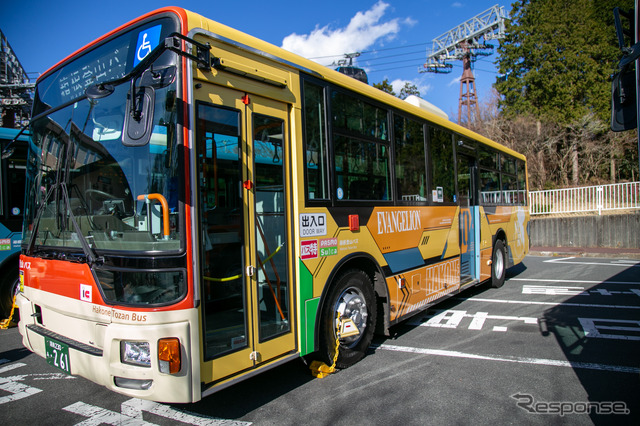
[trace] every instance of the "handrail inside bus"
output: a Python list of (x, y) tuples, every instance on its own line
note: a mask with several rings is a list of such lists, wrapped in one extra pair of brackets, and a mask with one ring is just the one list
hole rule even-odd
[(143, 200), (147, 203), (148, 207), (147, 214), (148, 227), (150, 230), (151, 224), (151, 219), (150, 200), (156, 200), (160, 202), (162, 207), (163, 229), (163, 239), (168, 240), (170, 235), (169, 230), (169, 210), (168, 203), (166, 199), (162, 194), (156, 193), (149, 194), (141, 194), (136, 198), (141, 201)]

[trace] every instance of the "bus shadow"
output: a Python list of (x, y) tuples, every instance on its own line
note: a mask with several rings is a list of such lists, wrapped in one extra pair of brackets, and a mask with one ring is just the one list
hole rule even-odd
[[(595, 424), (640, 424), (640, 326), (638, 310), (640, 306), (640, 283), (638, 279), (640, 264), (636, 264), (594, 286), (583, 285), (585, 289), (546, 311), (539, 320), (540, 332), (544, 337), (554, 337), (587, 394), (588, 401), (568, 401), (567, 408), (588, 413)], [(568, 284), (577, 287), (582, 284)]]
[(0, 359), (4, 359), (10, 362), (14, 362), (19, 361), (27, 357), (32, 354), (27, 348), (21, 347), (23, 348), (14, 349), (6, 351), (0, 352)]
[[(190, 404), (169, 404), (175, 408), (204, 416), (225, 419), (239, 419), (256, 410), (304, 386), (310, 382), (316, 380), (310, 373), (309, 369), (300, 358), (287, 363), (262, 373), (217, 392), (196, 403)], [(457, 305), (467, 298), (493, 290), (486, 284), (462, 291), (459, 297), (453, 297), (436, 305), (437, 309), (449, 309)], [(416, 327), (410, 324), (411, 319), (391, 327), (392, 337), (376, 336), (373, 343), (382, 343), (396, 338)], [(520, 264), (507, 270), (507, 279), (521, 273), (527, 268)], [(327, 384), (321, 382), (318, 392), (323, 393)], [(415, 316), (424, 315), (429, 311), (423, 311)], [(375, 352), (374, 348), (369, 348), (368, 354)]]
[(200, 401), (192, 404), (171, 404), (174, 408), (205, 416), (223, 419), (238, 419), (281, 397), (315, 379), (308, 368), (301, 359), (296, 359), (228, 387), (204, 398)]

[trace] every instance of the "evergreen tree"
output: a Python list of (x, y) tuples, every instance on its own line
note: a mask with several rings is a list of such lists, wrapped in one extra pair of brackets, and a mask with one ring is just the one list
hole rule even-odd
[(394, 96), (397, 96), (393, 90), (393, 88), (391, 84), (388, 80), (389, 79), (384, 79), (382, 82), (378, 83), (374, 83), (373, 86), (374, 87), (385, 92), (390, 94)]
[(498, 63), (500, 73), (506, 77), (498, 78), (496, 88), (503, 98), (501, 104), (506, 115), (530, 114), (539, 119), (547, 119), (562, 125), (574, 124), (591, 113), (605, 122), (610, 119), (610, 76), (616, 67), (621, 55), (617, 45), (613, 20), (613, 8), (617, 6), (626, 10), (633, 8), (633, 0), (520, 0), (513, 3), (509, 21), (506, 27), (507, 37), (500, 42)]
[(406, 81), (404, 86), (401, 90), (399, 95), (398, 97), (403, 100), (407, 98), (408, 96), (413, 95), (420, 97), (420, 92), (417, 86), (408, 81)]

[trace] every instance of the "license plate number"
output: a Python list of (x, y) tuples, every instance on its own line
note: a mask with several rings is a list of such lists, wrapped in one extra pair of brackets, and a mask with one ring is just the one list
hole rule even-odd
[(47, 337), (45, 337), (45, 347), (46, 359), (49, 364), (58, 368), (68, 374), (71, 374), (69, 355), (69, 348), (67, 344), (58, 341)]

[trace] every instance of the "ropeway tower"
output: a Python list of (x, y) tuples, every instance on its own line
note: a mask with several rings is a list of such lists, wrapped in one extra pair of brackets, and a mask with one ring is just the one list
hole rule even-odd
[(474, 75), (472, 69), (474, 61), (480, 56), (487, 56), (493, 53), (494, 46), (485, 42), (489, 40), (502, 39), (505, 35), (505, 21), (507, 17), (504, 7), (496, 5), (432, 40), (432, 47), (427, 53), (427, 59), (424, 65), (424, 72), (445, 73), (451, 73), (453, 65), (449, 61), (462, 60), (463, 64), (463, 71), (460, 81), (460, 92), (458, 112), (458, 124), (462, 123), (464, 117), (467, 123), (471, 123), (473, 114), (478, 118), (479, 112)]

